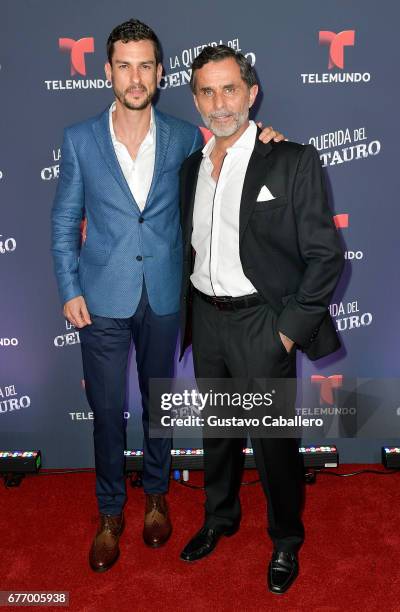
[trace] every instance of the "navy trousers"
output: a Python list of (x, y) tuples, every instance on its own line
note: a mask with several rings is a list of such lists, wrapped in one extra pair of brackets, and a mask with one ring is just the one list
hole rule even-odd
[(143, 486), (146, 493), (165, 493), (168, 489), (171, 455), (171, 439), (149, 438), (149, 378), (172, 378), (174, 374), (174, 361), (179, 323), (179, 312), (163, 316), (156, 315), (150, 307), (144, 282), (143, 291), (137, 310), (132, 317), (124, 319), (102, 317), (91, 314), (92, 324), (80, 330), (85, 387), (89, 404), (94, 414), (94, 440), (96, 475), (96, 492), (100, 513), (113, 515), (120, 514), (126, 500), (126, 492), (124, 470), (124, 451), (126, 447), (126, 428), (124, 414), (127, 380), (127, 369), (129, 352), (132, 340), (135, 346), (138, 376), (143, 408), (142, 419), (144, 434)]

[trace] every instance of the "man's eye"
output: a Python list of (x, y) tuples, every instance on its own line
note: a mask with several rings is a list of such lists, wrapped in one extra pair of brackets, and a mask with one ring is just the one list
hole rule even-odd
[(211, 97), (213, 93), (212, 90), (203, 90), (203, 94), (208, 97)]
[(120, 64), (119, 67), (120, 69), (124, 69), (128, 66), (125, 64)]
[(233, 87), (226, 87), (224, 91), (225, 91), (226, 94), (231, 95), (235, 92), (235, 88)]
[(146, 70), (150, 69), (151, 66), (148, 64), (144, 64), (143, 63), (142, 68)]

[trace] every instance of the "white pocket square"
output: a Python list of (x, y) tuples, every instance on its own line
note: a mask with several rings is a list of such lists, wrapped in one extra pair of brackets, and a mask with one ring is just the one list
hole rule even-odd
[(273, 196), (269, 189), (264, 185), (261, 189), (257, 198), (257, 202), (261, 202), (268, 201), (275, 199), (275, 196)]

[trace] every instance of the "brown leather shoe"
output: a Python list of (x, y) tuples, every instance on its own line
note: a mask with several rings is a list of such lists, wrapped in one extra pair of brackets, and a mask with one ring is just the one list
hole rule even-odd
[(169, 516), (167, 503), (164, 494), (146, 494), (145, 518), (144, 520), (143, 539), (146, 545), (155, 548), (159, 547), (166, 543), (172, 532), (172, 526)]
[(97, 572), (102, 572), (110, 569), (117, 560), (119, 556), (119, 540), (124, 528), (124, 518), (123, 513), (115, 516), (100, 514), (100, 525), (92, 544), (89, 555), (89, 563), (91, 568)]

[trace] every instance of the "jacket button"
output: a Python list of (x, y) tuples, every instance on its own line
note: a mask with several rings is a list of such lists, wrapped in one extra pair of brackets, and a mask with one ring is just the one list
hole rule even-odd
[(142, 256), (138, 255), (136, 258), (137, 261), (142, 261), (143, 257), (142, 259)]
[(143, 223), (144, 221), (144, 219), (141, 215), (141, 217), (139, 217), (138, 221), (140, 222), (138, 223)]

